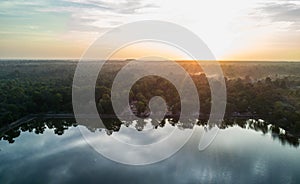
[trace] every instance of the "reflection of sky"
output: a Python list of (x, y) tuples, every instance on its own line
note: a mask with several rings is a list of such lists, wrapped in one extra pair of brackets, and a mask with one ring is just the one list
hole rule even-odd
[(146, 127), (147, 131), (138, 131), (133, 127), (136, 125), (129, 126), (128, 128), (122, 125), (117, 133), (116, 132), (109, 136), (103, 131), (94, 133), (90, 132), (87, 128), (81, 126), (79, 127), (87, 143), (91, 145), (96, 151), (100, 153), (107, 158), (108, 158), (117, 162), (134, 165), (142, 165), (157, 162), (164, 159), (169, 157), (179, 150), (190, 137), (193, 133), (192, 129), (181, 130), (172, 126), (168, 123), (162, 128), (154, 129), (150, 129)]
[(126, 126), (122, 124), (118, 133), (113, 133), (112, 136), (118, 140), (125, 143), (130, 144), (141, 145), (150, 144), (160, 140), (164, 139), (169, 136), (169, 133), (173, 131), (175, 127), (170, 125), (169, 123), (165, 124), (165, 126), (163, 127), (159, 127), (159, 125), (157, 129), (154, 129), (152, 123), (151, 125), (151, 121), (149, 121), (145, 126), (143, 130), (144, 131), (137, 131), (135, 127), (136, 123), (131, 124), (133, 125)]
[[(299, 183), (300, 177), (298, 173), (300, 169), (300, 153), (299, 148), (295, 148), (287, 145), (283, 146), (277, 141), (273, 141), (269, 134), (263, 135), (252, 130), (247, 130), (236, 127), (221, 130), (212, 145), (204, 151), (200, 152), (196, 149), (199, 142), (200, 134), (198, 129), (189, 142), (177, 153), (170, 158), (159, 163), (143, 166), (129, 166), (116, 163), (107, 159), (100, 155), (87, 145), (81, 136), (78, 128), (72, 127), (61, 136), (56, 135), (50, 130), (45, 131), (43, 135), (37, 135), (33, 133), (22, 133), (13, 145), (3, 141), (0, 142), (0, 177), (1, 183), (73, 183), (90, 183), (93, 181), (104, 183), (136, 183)], [(135, 159), (133, 155), (131, 159)]]

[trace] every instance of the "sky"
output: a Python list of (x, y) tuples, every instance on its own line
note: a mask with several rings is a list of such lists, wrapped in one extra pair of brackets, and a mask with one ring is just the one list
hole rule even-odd
[[(218, 60), (252, 60), (285, 61), (300, 61), (300, 0), (229, 0), (225, 1), (219, 0), (174, 0), (170, 1), (164, 0), (33, 0), (29, 1), (23, 0), (0, 0), (0, 58), (41, 59), (75, 59), (80, 58), (91, 43), (106, 32), (123, 24), (141, 20), (160, 20), (172, 22), (185, 27), (199, 36), (207, 45), (214, 54)], [(121, 58), (128, 58), (140, 57), (132, 50), (122, 54)]]

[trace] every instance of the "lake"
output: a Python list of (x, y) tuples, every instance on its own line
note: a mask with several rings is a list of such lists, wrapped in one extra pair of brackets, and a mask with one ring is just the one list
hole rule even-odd
[[(169, 158), (149, 165), (136, 166), (121, 164), (106, 158), (94, 150), (85, 140), (80, 131), (85, 130), (97, 135), (109, 145), (112, 138), (136, 135), (136, 139), (130, 140), (137, 144), (148, 142), (149, 138), (137, 135), (154, 128), (149, 122), (145, 124), (143, 131), (136, 131), (132, 134), (134, 123), (128, 127), (122, 125), (118, 131), (111, 132), (107, 131), (89, 131), (84, 125), (75, 125), (72, 120), (68, 122), (62, 119), (53, 121), (47, 120), (38, 120), (24, 124), (15, 128), (13, 132), (7, 134), (13, 136), (13, 140), (3, 135), (0, 144), (0, 181), (4, 183), (118, 183), (234, 183), (300, 183), (300, 159), (299, 140), (289, 142), (268, 129), (266, 132), (262, 127), (249, 124), (249, 120), (242, 126), (234, 123), (221, 129), (211, 145), (203, 151), (198, 151), (198, 144), (206, 127), (200, 126), (194, 126), (192, 136), (180, 150)], [(163, 126), (153, 130), (160, 136), (174, 127), (168, 123)], [(128, 159), (136, 159), (137, 155), (130, 155)], [(183, 131), (192, 131), (192, 129), (184, 129)], [(119, 154), (127, 154), (120, 150)]]

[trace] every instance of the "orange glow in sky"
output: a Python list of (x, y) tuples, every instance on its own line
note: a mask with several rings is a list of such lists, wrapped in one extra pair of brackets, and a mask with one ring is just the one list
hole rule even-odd
[[(300, 13), (300, 1), (272, 0), (268, 1), (254, 0), (230, 0), (226, 1), (212, 0), (193, 0), (179, 1), (149, 0), (137, 1), (139, 6), (123, 1), (100, 1), (60, 0), (46, 1), (33, 0), (29, 2), (25, 1), (12, 0), (10, 1), (0, 1), (1, 16), (0, 21), (0, 58), (30, 58), (34, 59), (45, 58), (49, 59), (53, 58), (74, 59), (79, 59), (91, 43), (105, 32), (125, 23), (142, 20), (159, 20), (172, 22), (185, 27), (199, 36), (207, 45), (214, 54), (218, 60), (261, 60), (294, 61), (300, 60)], [(180, 52), (156, 45), (146, 46), (137, 45), (123, 50), (114, 57), (119, 58), (140, 58), (154, 50), (161, 51), (162, 56), (180, 59), (186, 59)], [(98, 7), (109, 7), (104, 9)]]

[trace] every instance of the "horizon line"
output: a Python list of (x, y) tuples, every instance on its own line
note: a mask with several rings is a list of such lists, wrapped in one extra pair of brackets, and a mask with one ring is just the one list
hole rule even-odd
[[(204, 61), (202, 62), (209, 61), (228, 62), (300, 62), (300, 60), (262, 60), (264, 59), (258, 60), (250, 60), (245, 59), (241, 60), (234, 59), (230, 60), (217, 60), (219, 59), (213, 60), (196, 60), (186, 59), (188, 60), (182, 59), (169, 59), (169, 60), (186, 62), (195, 61)], [(16, 60), (31, 61), (52, 61), (56, 60), (63, 61), (77, 61), (82, 60), (79, 58), (0, 58), (0, 61), (7, 60), (13, 60), (18, 61)], [(110, 59), (107, 61), (119, 61), (138, 60), (140, 59), (130, 58), (117, 58), (115, 59)], [(100, 60), (102, 61), (107, 59), (86, 59), (84, 60), (91, 61)], [(140, 60), (143, 61), (149, 61), (147, 60)], [(163, 61), (165, 60), (160, 60)]]

